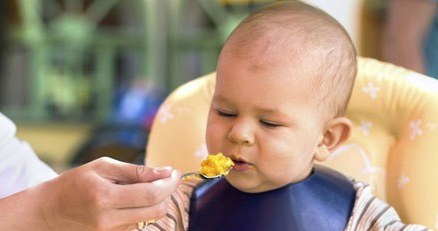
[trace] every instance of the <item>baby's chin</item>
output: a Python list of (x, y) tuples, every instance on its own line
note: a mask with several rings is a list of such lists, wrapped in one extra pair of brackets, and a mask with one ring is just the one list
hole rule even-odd
[(285, 185), (277, 185), (277, 186), (260, 182), (257, 181), (253, 179), (250, 179), (239, 176), (235, 172), (231, 171), (227, 176), (225, 176), (226, 180), (235, 188), (240, 191), (247, 193), (259, 193), (273, 190), (281, 187)]

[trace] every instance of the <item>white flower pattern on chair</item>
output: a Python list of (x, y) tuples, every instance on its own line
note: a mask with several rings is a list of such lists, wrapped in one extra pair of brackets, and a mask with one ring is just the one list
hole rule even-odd
[(170, 104), (166, 104), (161, 107), (160, 108), (157, 114), (157, 116), (161, 124), (166, 124), (168, 121), (173, 119), (174, 117), (174, 116), (171, 112), (171, 106)]
[(423, 130), (420, 128), (421, 124), (421, 119), (416, 119), (418, 120), (413, 120), (409, 123), (410, 135), (410, 139), (413, 140), (418, 136), (419, 136), (423, 134)]
[(359, 128), (359, 131), (361, 131), (363, 135), (368, 136), (373, 125), (373, 123), (369, 121), (361, 120)]
[(373, 100), (377, 99), (378, 97), (378, 93), (380, 89), (380, 87), (375, 85), (375, 84), (371, 82), (370, 81), (367, 85), (362, 88), (362, 91), (369, 95)]
[(402, 175), (400, 177), (399, 175), (398, 182), (398, 189), (402, 189), (405, 186), (410, 182), (410, 178), (406, 177), (408, 176)]

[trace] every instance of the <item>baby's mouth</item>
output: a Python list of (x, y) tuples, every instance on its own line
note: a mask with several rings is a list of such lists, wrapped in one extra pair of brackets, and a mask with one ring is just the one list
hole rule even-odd
[(240, 159), (236, 159), (232, 158), (233, 162), (234, 162), (234, 166), (233, 166), (232, 170), (239, 171), (245, 171), (250, 169), (253, 168), (253, 165), (239, 158)]

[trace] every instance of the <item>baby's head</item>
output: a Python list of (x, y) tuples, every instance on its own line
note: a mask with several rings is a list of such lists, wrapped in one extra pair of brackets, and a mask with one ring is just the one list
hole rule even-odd
[(356, 72), (356, 53), (350, 38), (341, 25), (329, 15), (320, 10), (299, 1), (289, 1), (274, 4), (251, 15), (238, 26), (229, 37), (222, 50), (218, 61), (216, 86), (208, 118), (207, 129), (207, 145), (210, 153), (221, 152), (235, 160), (235, 167), (226, 178), (234, 187), (247, 192), (261, 192), (281, 187), (287, 184), (303, 180), (310, 174), (315, 160), (321, 161), (326, 159), (330, 152), (349, 137), (351, 124), (343, 115), (350, 96)]

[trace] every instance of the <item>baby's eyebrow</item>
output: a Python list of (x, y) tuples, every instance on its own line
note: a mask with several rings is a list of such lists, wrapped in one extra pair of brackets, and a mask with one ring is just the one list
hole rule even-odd
[(220, 95), (215, 94), (212, 99), (213, 100), (217, 102), (224, 103), (229, 103), (230, 101), (226, 98)]
[(281, 111), (275, 109), (267, 108), (257, 108), (256, 111), (261, 114), (263, 115), (274, 116), (280, 119), (282, 119), (291, 120), (292, 118), (287, 114)]

